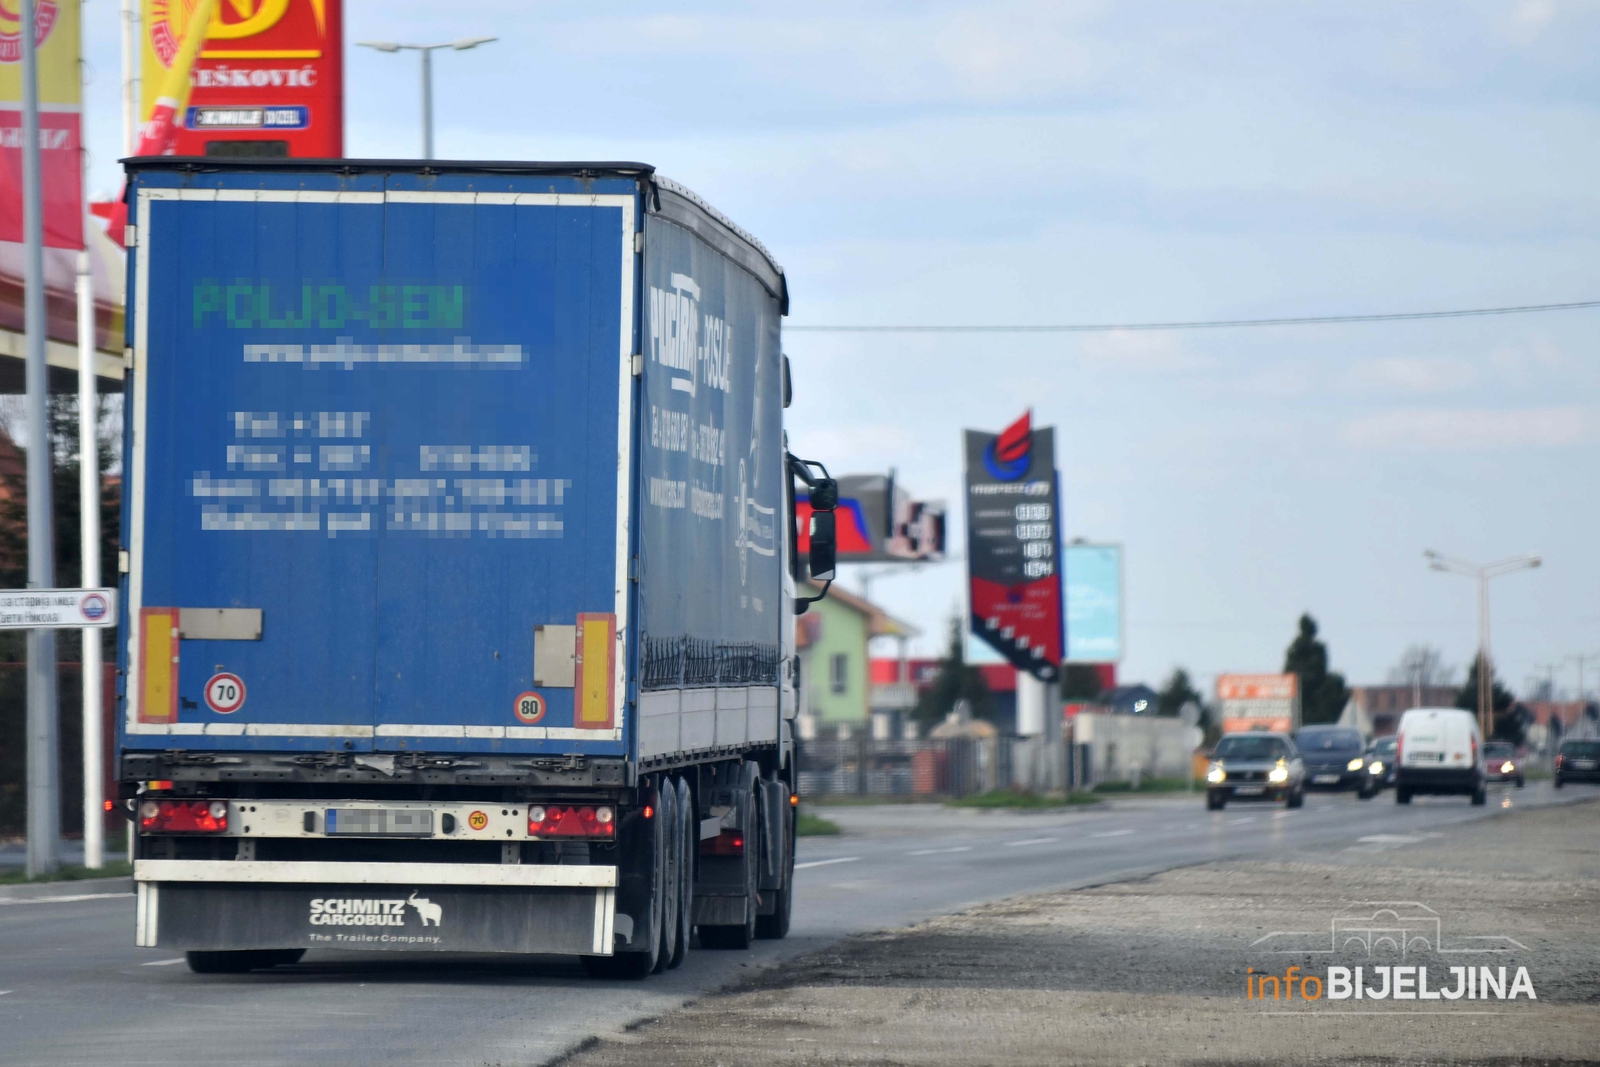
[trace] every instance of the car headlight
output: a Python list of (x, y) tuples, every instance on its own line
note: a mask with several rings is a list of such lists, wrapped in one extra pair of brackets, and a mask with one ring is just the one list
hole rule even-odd
[(1381, 762), (1375, 761), (1369, 765), (1369, 773), (1374, 774), (1380, 774), (1384, 771), (1384, 766)]
[(1501, 773), (1505, 773), (1508, 774), (1514, 772), (1514, 766), (1512, 762), (1508, 761), (1503, 763), (1500, 769)]
[(1226, 777), (1225, 771), (1223, 767), (1220, 763), (1212, 763), (1209, 768), (1206, 777), (1208, 782), (1213, 783), (1220, 783), (1224, 781)]
[(1354, 758), (1347, 763), (1347, 770), (1353, 771), (1358, 770), (1363, 766), (1364, 760), (1361, 758)]
[(1269, 774), (1269, 781), (1276, 783), (1287, 782), (1289, 773), (1286, 767), (1280, 766), (1274, 768)]

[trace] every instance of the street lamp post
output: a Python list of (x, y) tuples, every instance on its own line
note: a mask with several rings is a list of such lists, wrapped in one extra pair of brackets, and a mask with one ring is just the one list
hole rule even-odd
[(1565, 657), (1566, 661), (1574, 663), (1577, 668), (1577, 699), (1580, 709), (1580, 716), (1585, 705), (1584, 686), (1584, 671), (1587, 664), (1600, 661), (1600, 652), (1590, 654), (1570, 654)]
[(497, 40), (493, 37), (476, 37), (434, 44), (410, 44), (382, 41), (370, 41), (356, 42), (361, 46), (388, 53), (410, 50), (420, 52), (421, 61), (422, 145), (422, 159), (434, 159), (431, 52), (446, 48), (459, 51), (467, 50)]
[(1492, 681), (1493, 671), (1490, 653), (1489, 580), (1507, 573), (1541, 566), (1540, 556), (1531, 554), (1507, 558), (1485, 564), (1481, 564), (1445, 555), (1433, 550), (1426, 550), (1424, 556), (1433, 570), (1464, 575), (1478, 580), (1479, 659), (1478, 664), (1478, 708), (1481, 733), (1486, 740), (1492, 732)]

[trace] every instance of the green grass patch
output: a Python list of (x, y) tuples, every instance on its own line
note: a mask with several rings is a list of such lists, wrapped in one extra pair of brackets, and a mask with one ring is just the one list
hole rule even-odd
[(833, 836), (842, 833), (839, 825), (829, 820), (801, 810), (797, 813), (796, 830), (797, 836)]
[(1094, 793), (1109, 794), (1190, 792), (1195, 789), (1186, 778), (1147, 778), (1141, 780), (1136, 790), (1129, 782), (1109, 782), (1097, 784), (1093, 787)]
[(881, 795), (830, 794), (818, 796), (806, 796), (805, 803), (812, 806), (847, 807), (938, 803), (940, 798), (933, 796), (901, 795)]
[(27, 878), (23, 867), (0, 870), (0, 885), (73, 881), (102, 878), (125, 877), (132, 875), (132, 864), (124, 861), (107, 862), (101, 869), (91, 869), (80, 866), (64, 866), (49, 874), (33, 879)]
[(992, 809), (1025, 809), (1029, 810), (1050, 809), (1097, 803), (1099, 798), (1083, 793), (1072, 793), (1060, 796), (1005, 790), (998, 790), (947, 801), (946, 807)]

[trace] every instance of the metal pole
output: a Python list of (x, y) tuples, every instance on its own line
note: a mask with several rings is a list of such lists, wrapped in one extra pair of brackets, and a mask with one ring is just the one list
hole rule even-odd
[(136, 33), (134, 27), (137, 20), (135, 0), (122, 0), (121, 10), (122, 48), (122, 118), (124, 151), (131, 155), (136, 148), (139, 123), (135, 89), (135, 47)]
[[(98, 588), (100, 581), (100, 524), (97, 381), (95, 375), (95, 312), (90, 255), (87, 250), (78, 253), (77, 296), (80, 499), (81, 584), (84, 589)], [(103, 866), (103, 847), (102, 656), (101, 635), (97, 627), (82, 629), (82, 733), (83, 803), (85, 866), (94, 870)]]
[[(25, 311), (27, 461), (28, 587), (49, 588), (54, 584), (50, 430), (47, 400), (48, 376), (46, 340), (37, 55), (35, 34), (36, 8), (34, 0), (21, 0), (19, 30), (21, 42), (23, 107), (23, 229), (26, 252)], [(60, 826), (55, 633), (49, 629), (31, 629), (28, 634), (27, 703), (27, 876), (34, 877), (49, 873), (59, 866)]]
[(423, 130), (423, 158), (429, 160), (434, 159), (433, 114), (431, 78), (431, 48), (424, 47), (419, 50), (421, 55)]
[(1486, 741), (1492, 731), (1492, 663), (1490, 650), (1489, 595), (1489, 576), (1486, 568), (1479, 573), (1480, 586), (1479, 621), (1480, 628), (1479, 699), (1480, 732)]

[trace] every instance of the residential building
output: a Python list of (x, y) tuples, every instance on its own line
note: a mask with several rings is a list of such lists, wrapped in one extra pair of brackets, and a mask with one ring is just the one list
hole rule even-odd
[(873, 638), (890, 637), (905, 641), (919, 632), (913, 627), (893, 617), (879, 607), (834, 584), (824, 599), (811, 605), (806, 614), (797, 618), (796, 641), (801, 663), (801, 712), (816, 725), (857, 724), (865, 727), (875, 707), (868, 701), (871, 682), (868, 645)]

